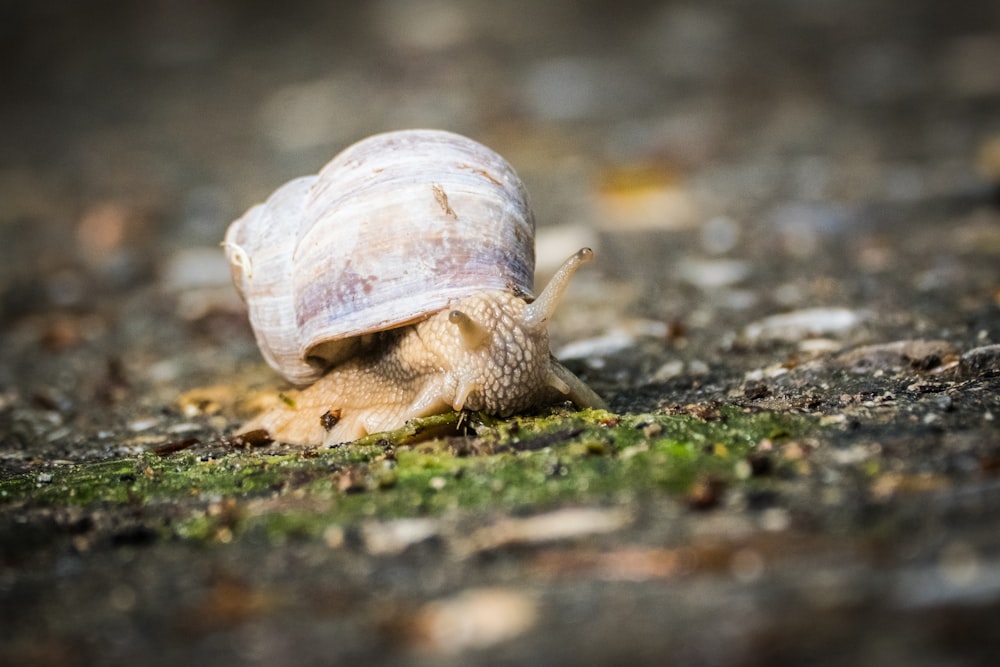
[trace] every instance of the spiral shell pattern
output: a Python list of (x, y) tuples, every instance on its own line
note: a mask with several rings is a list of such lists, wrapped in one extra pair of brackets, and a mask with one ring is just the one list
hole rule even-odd
[(250, 321), (262, 353), (270, 365), (295, 384), (306, 385), (357, 350), (366, 335), (414, 323), (460, 299), (485, 290), (505, 290), (530, 297), (533, 286), (534, 256), (534, 219), (523, 184), (509, 164), (494, 151), (466, 137), (439, 130), (406, 130), (374, 135), (343, 150), (316, 175), (292, 180), (228, 227), (225, 244), (235, 284), (248, 307)]

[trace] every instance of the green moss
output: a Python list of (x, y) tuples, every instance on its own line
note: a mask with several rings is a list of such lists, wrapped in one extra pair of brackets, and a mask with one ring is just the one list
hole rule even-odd
[[(15, 504), (28, 507), (91, 506), (156, 507), (166, 503), (180, 510), (181, 519), (168, 529), (173, 535), (188, 539), (231, 539), (250, 534), (263, 534), (269, 539), (321, 535), (330, 524), (345, 524), (366, 517), (426, 516), (456, 510), (539, 508), (567, 502), (596, 502), (652, 493), (688, 494), (699, 480), (710, 479), (723, 484), (761, 485), (773, 483), (773, 478), (757, 479), (746, 471), (761, 442), (797, 437), (814, 428), (814, 422), (800, 417), (724, 409), (708, 421), (688, 415), (615, 415), (602, 411), (558, 411), (497, 421), (477, 416), (445, 415), (416, 421), (395, 432), (370, 436), (357, 442), (328, 449), (259, 451), (240, 449), (205, 452), (190, 450), (161, 457), (151, 453), (113, 461), (78, 465), (0, 481), (0, 506)], [(453, 435), (466, 427), (476, 435)]]

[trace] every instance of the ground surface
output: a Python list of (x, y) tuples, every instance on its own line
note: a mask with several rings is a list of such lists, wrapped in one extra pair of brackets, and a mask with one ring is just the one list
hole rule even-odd
[[(57, 3), (9, 2), (0, 11), (0, 42), (4, 63), (0, 181), (0, 660), (5, 664), (475, 664), (991, 664), (1000, 646), (1000, 97), (1000, 8), (992, 2), (892, 2), (507, 3), (387, 0), (344, 11), (334, 3), (104, 2), (73, 8)], [(599, 260), (581, 272), (551, 328), (555, 351), (609, 401), (609, 411), (576, 413), (564, 406), (505, 422), (469, 415), (333, 449), (304, 450), (231, 438), (258, 398), (283, 388), (259, 357), (218, 247), (227, 223), (289, 178), (313, 172), (343, 146), (374, 131), (417, 126), (448, 128), (478, 138), (509, 158), (527, 184), (537, 214), (540, 281), (581, 244), (593, 245)]]

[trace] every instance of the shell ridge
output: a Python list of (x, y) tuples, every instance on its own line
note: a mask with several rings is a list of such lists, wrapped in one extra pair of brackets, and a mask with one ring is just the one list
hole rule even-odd
[[(291, 181), (231, 225), (225, 240), (235, 244), (229, 255), (237, 288), (246, 291), (252, 326), (266, 360), (290, 380), (302, 384), (324, 372), (308, 360), (319, 345), (328, 359), (339, 357), (337, 340), (347, 345), (350, 337), (408, 324), (448, 306), (450, 302), (484, 290), (510, 290), (525, 294), (532, 293), (534, 265), (534, 219), (523, 184), (507, 161), (489, 148), (460, 135), (440, 130), (410, 130), (378, 134), (346, 147), (315, 174)], [(246, 251), (252, 271), (241, 268), (238, 247)]]

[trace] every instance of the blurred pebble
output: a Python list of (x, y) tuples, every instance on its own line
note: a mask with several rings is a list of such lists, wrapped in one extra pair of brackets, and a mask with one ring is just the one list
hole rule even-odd
[(952, 540), (941, 549), (938, 562), (925, 567), (916, 567), (904, 570), (897, 577), (892, 593), (896, 606), (902, 610), (923, 607), (943, 609), (964, 607), (973, 608), (982, 608), (1000, 596), (1000, 570), (995, 559), (985, 557), (972, 545), (960, 540)]
[(457, 550), (465, 556), (516, 544), (537, 544), (614, 532), (625, 528), (632, 520), (626, 511), (618, 509), (569, 508), (524, 518), (507, 519), (474, 531), (463, 544), (456, 545)]
[(993, 344), (972, 349), (961, 355), (959, 365), (961, 372), (967, 376), (985, 376), (1000, 373), (1000, 344)]
[(148, 366), (146, 375), (148, 379), (155, 383), (170, 383), (175, 381), (182, 372), (181, 366), (175, 359), (167, 359), (152, 364)]
[(195, 388), (182, 393), (178, 399), (178, 406), (184, 416), (189, 418), (201, 415), (212, 415), (232, 406), (236, 402), (233, 386), (221, 384)]
[(567, 344), (559, 348), (556, 352), (556, 356), (561, 359), (591, 359), (599, 357), (606, 357), (636, 345), (642, 337), (664, 339), (671, 335), (671, 324), (662, 321), (641, 319), (623, 321), (618, 327), (611, 328), (603, 335), (587, 339), (579, 340)]
[(332, 524), (324, 530), (323, 537), (324, 542), (329, 548), (334, 549), (341, 548), (345, 543), (346, 535), (344, 530), (340, 525)]
[(112, 587), (108, 595), (108, 597), (111, 607), (120, 612), (130, 612), (135, 606), (137, 600), (137, 596), (134, 588), (124, 584), (119, 584)]
[(956, 351), (953, 345), (945, 341), (914, 339), (862, 346), (845, 352), (836, 358), (836, 363), (859, 373), (909, 367), (918, 370), (929, 370), (939, 368), (943, 363), (950, 362)]
[(455, 654), (474, 649), (484, 649), (515, 638), (529, 630), (536, 624), (538, 617), (538, 605), (534, 599), (525, 594), (511, 589), (497, 588), (466, 589), (454, 597), (429, 603), (418, 610), (413, 621), (418, 648), (440, 654)]
[(59, 352), (69, 349), (85, 341), (93, 341), (98, 339), (107, 331), (107, 322), (101, 316), (75, 315), (54, 313), (40, 322), (42, 329), (39, 333), (39, 344), (48, 351)]
[(139, 432), (147, 430), (159, 424), (161, 420), (154, 418), (146, 418), (133, 421), (128, 424), (127, 427), (130, 431)]
[(627, 581), (638, 582), (675, 576), (691, 568), (691, 551), (686, 549), (676, 549), (648, 548), (627, 545), (610, 551), (601, 551), (586, 548), (557, 550), (542, 552), (532, 559), (532, 568), (535, 573), (550, 578), (574, 579), (580, 577), (610, 581)]
[(826, 338), (808, 338), (801, 341), (798, 346), (799, 350), (807, 354), (816, 356), (839, 351), (843, 346), (841, 342)]
[(763, 529), (770, 532), (780, 532), (788, 529), (791, 524), (791, 516), (788, 509), (779, 507), (772, 507), (762, 511), (760, 517), (760, 524)]
[(365, 548), (371, 555), (395, 555), (401, 553), (410, 546), (427, 540), (437, 535), (440, 529), (439, 522), (432, 519), (414, 518), (412, 519), (401, 519), (385, 522), (373, 522), (365, 524), (361, 529), (361, 534)]
[(735, 578), (742, 583), (747, 584), (752, 583), (760, 579), (764, 573), (766, 564), (762, 554), (757, 550), (749, 548), (744, 548), (736, 551), (732, 554), (729, 564), (730, 571)]
[(675, 377), (680, 376), (684, 370), (684, 362), (680, 360), (672, 360), (661, 365), (652, 375), (652, 380), (658, 382), (663, 382)]
[(589, 360), (602, 357), (606, 357), (634, 346), (638, 340), (633, 333), (620, 329), (613, 329), (601, 336), (576, 341), (566, 344), (556, 351), (556, 357), (560, 359), (580, 359)]
[(678, 276), (690, 284), (705, 289), (719, 288), (734, 285), (743, 281), (750, 275), (751, 267), (748, 262), (734, 259), (704, 259), (684, 258), (677, 265)]
[(975, 548), (971, 545), (962, 541), (953, 541), (944, 547), (940, 555), (940, 569), (942, 576), (952, 584), (960, 586), (970, 586), (974, 584), (978, 574), (980, 558)]
[(108, 263), (114, 255), (120, 251), (125, 238), (131, 212), (123, 203), (115, 201), (95, 203), (86, 209), (78, 222), (76, 231), (77, 251), (83, 260), (93, 267), (100, 267)]
[(813, 256), (823, 248), (826, 239), (844, 231), (850, 219), (848, 212), (833, 206), (798, 202), (783, 204), (776, 207), (769, 214), (770, 222), (780, 236), (784, 249), (792, 256), (805, 259)]
[(190, 422), (182, 423), (172, 425), (165, 430), (166, 433), (173, 434), (178, 434), (194, 432), (203, 430), (205, 427), (201, 424)]
[(1000, 186), (1000, 135), (993, 136), (984, 141), (979, 148), (976, 163), (977, 169), (981, 175), (997, 186)]
[(744, 331), (744, 336), (751, 341), (779, 340), (792, 342), (821, 335), (843, 334), (858, 326), (865, 318), (861, 312), (843, 308), (811, 308), (767, 317), (747, 325)]

